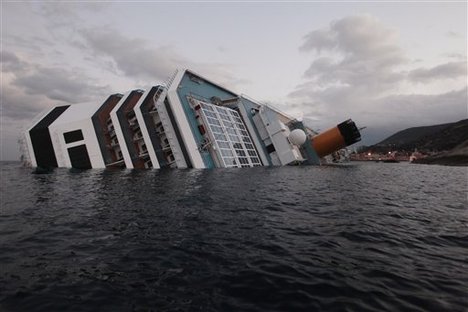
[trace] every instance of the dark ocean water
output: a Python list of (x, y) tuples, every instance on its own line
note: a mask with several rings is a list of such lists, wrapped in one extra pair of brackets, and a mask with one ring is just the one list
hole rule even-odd
[(0, 311), (468, 311), (468, 168), (401, 164), (355, 163), (345, 167), (296, 167), (217, 170), (119, 171), (58, 169), (49, 174), (34, 174), (15, 163), (2, 162), (0, 230)]

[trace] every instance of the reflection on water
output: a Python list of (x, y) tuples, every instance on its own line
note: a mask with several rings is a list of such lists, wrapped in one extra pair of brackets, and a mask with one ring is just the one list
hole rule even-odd
[(13, 311), (159, 310), (206, 311), (247, 310), (261, 311), (322, 310), (397, 310), (465, 311), (467, 306), (468, 280), (467, 257), (468, 253), (467, 168), (398, 164), (357, 163), (347, 166), (265, 168), (217, 170), (94, 170), (82, 171), (58, 169), (48, 174), (32, 174), (30, 169), (20, 168), (18, 163), (2, 163), (2, 204), (0, 222), (0, 310)]

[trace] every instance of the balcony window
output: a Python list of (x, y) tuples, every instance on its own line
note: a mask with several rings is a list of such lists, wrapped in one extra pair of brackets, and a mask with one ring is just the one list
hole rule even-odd
[(216, 148), (212, 151), (218, 154), (218, 158), (221, 159), (223, 167), (244, 167), (257, 166), (261, 165), (258, 155), (242, 120), (238, 112), (227, 107), (218, 106), (198, 100), (192, 99), (201, 107), (198, 111), (207, 131), (207, 135), (214, 141), (212, 145)]

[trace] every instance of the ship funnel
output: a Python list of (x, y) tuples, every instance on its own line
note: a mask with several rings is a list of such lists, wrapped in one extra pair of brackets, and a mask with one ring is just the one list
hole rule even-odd
[(337, 125), (337, 126), (317, 135), (312, 138), (312, 144), (315, 151), (320, 158), (330, 154), (336, 151), (345, 147), (353, 144), (361, 140), (361, 136), (359, 131), (357, 127), (354, 122), (350, 119), (345, 121)]

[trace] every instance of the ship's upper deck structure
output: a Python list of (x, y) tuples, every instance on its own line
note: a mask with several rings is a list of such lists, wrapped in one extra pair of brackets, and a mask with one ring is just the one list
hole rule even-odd
[(178, 70), (165, 84), (155, 86), (146, 91), (135, 90), (122, 94), (112, 94), (103, 103), (57, 106), (47, 112), (25, 132), (27, 148), (25, 158), (34, 167), (51, 168), (55, 167), (94, 168), (232, 168), (263, 166), (276, 166), (296, 164), (320, 164), (320, 158), (337, 150), (360, 140), (360, 134), (353, 122), (348, 120), (318, 136), (302, 123), (276, 109), (235, 93), (189, 70)]

